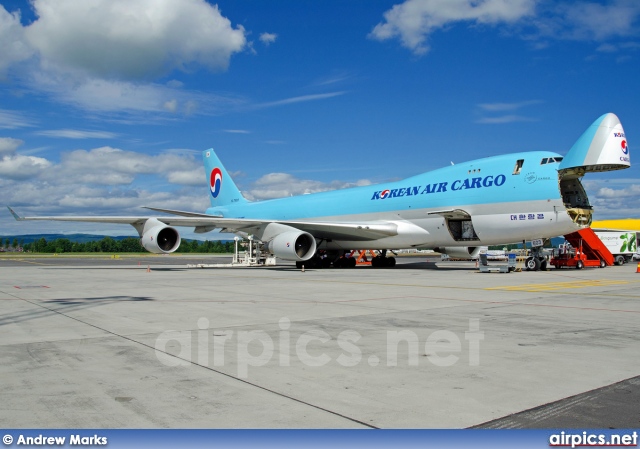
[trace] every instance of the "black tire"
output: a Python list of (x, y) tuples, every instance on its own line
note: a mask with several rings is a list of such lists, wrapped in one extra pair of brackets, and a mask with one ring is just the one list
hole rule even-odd
[(352, 257), (345, 259), (347, 263), (344, 265), (349, 268), (355, 268), (357, 264), (356, 261), (357, 260), (353, 257)]
[(601, 268), (605, 268), (606, 266), (606, 262), (604, 260), (600, 260), (600, 264), (599, 267)]
[(536, 258), (532, 257), (528, 257), (525, 262), (525, 266), (527, 271), (538, 271), (540, 268), (540, 261)]
[(581, 261), (577, 261), (576, 266), (577, 269), (580, 270), (584, 268), (584, 263)]
[(547, 262), (544, 258), (541, 262), (540, 260), (540, 270), (543, 271), (547, 271)]
[(381, 265), (382, 258), (380, 256), (376, 256), (372, 258), (371, 263), (371, 267), (376, 268), (380, 267)]
[(615, 260), (615, 264), (621, 266), (625, 263), (625, 258), (623, 256), (619, 255), (620, 256), (616, 256)]
[(387, 257), (386, 260), (386, 267), (392, 268), (395, 267), (396, 263), (396, 259), (393, 257)]

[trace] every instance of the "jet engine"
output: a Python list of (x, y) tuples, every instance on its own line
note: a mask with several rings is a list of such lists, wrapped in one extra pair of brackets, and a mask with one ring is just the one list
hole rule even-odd
[(434, 250), (443, 254), (446, 254), (450, 257), (456, 259), (472, 259), (478, 257), (480, 251), (480, 247), (441, 247), (439, 248), (434, 248)]
[(316, 242), (314, 237), (307, 232), (292, 230), (275, 235), (267, 244), (268, 251), (279, 259), (294, 261), (305, 261), (313, 257), (316, 251)]
[(145, 223), (143, 232), (141, 236), (141, 245), (149, 252), (157, 254), (167, 254), (176, 251), (180, 245), (181, 241), (178, 231), (174, 228), (166, 225), (155, 218), (150, 218)]

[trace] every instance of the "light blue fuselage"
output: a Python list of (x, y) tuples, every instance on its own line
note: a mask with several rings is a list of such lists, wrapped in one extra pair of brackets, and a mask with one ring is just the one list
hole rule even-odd
[[(400, 248), (411, 239), (402, 238), (408, 234), (413, 238), (411, 247), (461, 245), (446, 228), (443, 216), (429, 213), (441, 211), (459, 209), (469, 214), (478, 237), (475, 245), (498, 244), (521, 240), (524, 233), (529, 239), (557, 236), (580, 228), (568, 217), (559, 186), (558, 163), (541, 163), (542, 161), (562, 157), (557, 153), (539, 151), (486, 158), (446, 167), (394, 182), (257, 202), (244, 202), (206, 209), (208, 214), (234, 218), (311, 221), (337, 221), (382, 220), (403, 223), (402, 235), (380, 239), (378, 247)], [(348, 247), (356, 242), (332, 242), (328, 247)], [(523, 160), (520, 168), (513, 174), (518, 160)], [(415, 237), (419, 237), (421, 244), (415, 244)]]

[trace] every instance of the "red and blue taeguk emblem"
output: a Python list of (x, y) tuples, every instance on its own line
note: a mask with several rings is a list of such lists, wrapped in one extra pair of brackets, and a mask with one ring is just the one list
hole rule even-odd
[(380, 193), (380, 199), (384, 199), (390, 194), (390, 190), (388, 189), (384, 190)]
[(217, 167), (211, 171), (210, 180), (210, 186), (211, 194), (213, 198), (217, 198), (221, 190), (222, 180), (222, 174), (220, 169)]

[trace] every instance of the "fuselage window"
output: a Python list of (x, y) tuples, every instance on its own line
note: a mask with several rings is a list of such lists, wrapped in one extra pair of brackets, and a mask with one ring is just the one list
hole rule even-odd
[(518, 159), (514, 168), (513, 175), (517, 175), (521, 172), (524, 161), (525, 160), (521, 159), (519, 161)]

